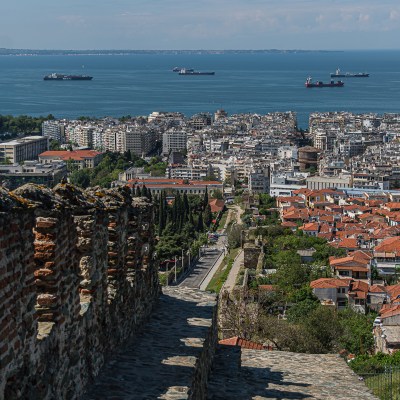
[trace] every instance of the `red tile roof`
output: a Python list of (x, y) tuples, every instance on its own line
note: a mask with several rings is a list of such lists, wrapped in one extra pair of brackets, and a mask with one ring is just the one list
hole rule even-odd
[(233, 346), (238, 346), (242, 348), (248, 349), (261, 350), (265, 350), (266, 348), (261, 344), (251, 341), (235, 336), (235, 337), (224, 339), (219, 341), (219, 344)]
[(54, 157), (59, 158), (66, 161), (70, 159), (75, 160), (83, 160), (89, 158), (93, 158), (103, 153), (101, 153), (94, 150), (78, 150), (72, 151), (64, 150), (60, 151), (55, 150), (53, 151), (46, 151), (40, 154), (39, 153), (39, 157)]
[(314, 289), (319, 288), (317, 289), (331, 288), (348, 287), (351, 281), (351, 279), (343, 278), (345, 279), (335, 278), (320, 278), (311, 282), (310, 283), (310, 287)]

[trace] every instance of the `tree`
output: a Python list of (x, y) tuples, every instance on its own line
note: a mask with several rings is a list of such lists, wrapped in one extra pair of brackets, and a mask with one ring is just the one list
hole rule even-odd
[(227, 233), (227, 235), (229, 248), (232, 249), (237, 248), (241, 246), (242, 236), (242, 231), (243, 227), (240, 225), (234, 224), (229, 227)]
[(90, 173), (88, 169), (79, 169), (81, 170), (76, 170), (71, 173), (69, 177), (70, 182), (75, 185), (79, 186), (83, 188), (86, 188), (90, 186)]
[(198, 218), (198, 220), (196, 230), (198, 232), (203, 232), (204, 229), (203, 216), (202, 212), (200, 212)]
[(208, 186), (206, 186), (206, 188), (203, 199), (203, 211), (207, 205), (209, 201), (208, 192)]
[(205, 208), (204, 217), (204, 222), (207, 228), (208, 227), (210, 226), (212, 221), (212, 216), (211, 207), (208, 203)]
[(374, 340), (372, 332), (372, 326), (375, 314), (366, 315), (358, 313), (349, 308), (338, 312), (339, 322), (343, 332), (339, 339), (341, 346), (351, 353), (356, 354), (365, 354), (371, 352), (374, 347)]
[(223, 198), (223, 194), (221, 190), (217, 189), (213, 191), (212, 196), (215, 200), (216, 199), (222, 200)]
[(49, 149), (52, 150), (61, 150), (61, 148), (60, 144), (57, 140), (51, 139), (50, 138), (49, 145)]

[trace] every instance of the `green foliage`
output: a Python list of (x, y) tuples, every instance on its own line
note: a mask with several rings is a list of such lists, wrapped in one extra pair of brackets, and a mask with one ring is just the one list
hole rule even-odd
[(69, 177), (70, 182), (73, 184), (83, 188), (86, 188), (90, 186), (90, 173), (88, 169), (79, 169), (81, 170), (76, 170), (71, 173)]
[(41, 129), (42, 123), (47, 120), (53, 120), (54, 116), (50, 114), (47, 116), (33, 117), (25, 115), (16, 116), (16, 117), (9, 115), (0, 115), (0, 134), (4, 133), (8, 133), (7, 137), (3, 136), (4, 139), (8, 139), (14, 137), (18, 134), (32, 135), (33, 134), (41, 134)]
[(390, 366), (400, 366), (400, 352), (396, 352), (392, 355), (378, 353), (374, 355), (363, 354), (358, 356), (349, 363), (350, 367), (357, 373), (379, 373), (385, 371), (385, 367)]
[(212, 198), (221, 200), (222, 198), (223, 200), (223, 195), (221, 190), (217, 189), (212, 192)]
[(206, 227), (210, 227), (212, 220), (212, 216), (211, 207), (208, 203), (205, 208), (204, 217), (204, 223)]
[(340, 343), (343, 348), (354, 354), (364, 354), (372, 351), (374, 347), (374, 341), (372, 333), (372, 327), (375, 314), (368, 314), (367, 316), (356, 312), (351, 309), (347, 309), (339, 312), (339, 321), (343, 332), (340, 338)]
[(51, 139), (49, 141), (49, 150), (61, 150), (61, 148), (60, 144), (57, 140)]
[(242, 236), (242, 232), (243, 228), (241, 225), (233, 224), (227, 228), (228, 247), (231, 249), (237, 248), (241, 246)]

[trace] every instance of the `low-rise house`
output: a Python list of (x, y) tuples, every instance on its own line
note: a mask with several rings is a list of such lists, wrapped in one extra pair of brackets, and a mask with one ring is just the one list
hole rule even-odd
[(305, 234), (309, 236), (317, 236), (320, 228), (318, 223), (316, 222), (305, 223), (302, 227), (298, 228), (304, 232), (304, 234)]
[(355, 280), (350, 283), (350, 287), (348, 293), (348, 301), (349, 307), (358, 312), (365, 314), (366, 312), (369, 287), (368, 283), (360, 280)]
[(335, 276), (340, 277), (344, 277), (356, 279), (366, 280), (370, 280), (371, 274), (371, 270), (372, 256), (367, 253), (367, 252), (359, 250), (346, 257), (339, 258), (331, 257), (330, 260), (330, 265), (333, 271)]
[(379, 273), (383, 276), (388, 275), (395, 275), (400, 267), (400, 239), (399, 235), (394, 237), (390, 237), (383, 240), (379, 244), (375, 246), (374, 253), (375, 263)]
[(351, 281), (351, 279), (329, 278), (320, 278), (315, 280), (310, 283), (310, 286), (313, 290), (314, 295), (321, 301), (321, 304), (326, 304), (330, 305), (334, 304), (336, 309), (345, 309), (348, 305), (348, 293)]
[(374, 284), (369, 287), (367, 303), (368, 303), (369, 308), (375, 311), (379, 312), (385, 302), (387, 302), (388, 296), (387, 291), (387, 287), (381, 284)]

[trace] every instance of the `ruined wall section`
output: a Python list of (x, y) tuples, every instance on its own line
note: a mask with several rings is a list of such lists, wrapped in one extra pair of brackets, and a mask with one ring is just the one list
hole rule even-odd
[[(151, 229), (143, 230), (142, 223), (149, 227), (153, 226), (153, 207), (146, 199), (133, 199), (128, 189), (95, 190), (83, 191), (71, 185), (61, 183), (53, 190), (30, 184), (11, 192), (0, 189), (0, 332), (1, 337), (0, 358), (0, 399), (30, 399), (79, 398), (84, 388), (98, 373), (108, 353), (133, 333), (149, 315), (159, 291), (156, 266), (151, 256), (153, 238)], [(146, 243), (149, 250), (148, 254), (142, 249)], [(132, 259), (131, 249), (135, 249)]]

